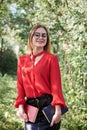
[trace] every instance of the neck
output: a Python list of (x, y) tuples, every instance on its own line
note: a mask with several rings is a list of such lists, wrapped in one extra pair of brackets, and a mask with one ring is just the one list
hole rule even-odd
[(33, 51), (34, 56), (35, 55), (43, 51), (45, 49), (41, 48), (34, 48)]

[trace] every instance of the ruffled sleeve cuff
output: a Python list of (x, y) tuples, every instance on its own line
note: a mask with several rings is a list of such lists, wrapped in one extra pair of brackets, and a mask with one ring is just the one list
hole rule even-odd
[(20, 100), (16, 100), (14, 104), (14, 107), (17, 108), (18, 108), (20, 104), (25, 105), (25, 100), (21, 99)]
[(58, 96), (54, 95), (52, 102), (52, 106), (59, 105), (62, 107), (60, 108), (65, 108), (67, 106), (65, 102), (64, 98), (61, 94), (61, 96), (56, 95)]
[(61, 102), (52, 101), (52, 104), (51, 102), (52, 106), (59, 105), (62, 107), (60, 108), (65, 108), (66, 106), (66, 104), (64, 102), (60, 101)]

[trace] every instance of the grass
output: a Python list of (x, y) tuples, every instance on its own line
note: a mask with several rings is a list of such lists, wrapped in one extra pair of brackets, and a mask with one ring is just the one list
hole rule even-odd
[(0, 130), (23, 130), (23, 123), (21, 123), (19, 119), (16, 115), (16, 109), (14, 108), (14, 104), (16, 96), (16, 77), (8, 76), (9, 75), (4, 75), (3, 78), (0, 74)]

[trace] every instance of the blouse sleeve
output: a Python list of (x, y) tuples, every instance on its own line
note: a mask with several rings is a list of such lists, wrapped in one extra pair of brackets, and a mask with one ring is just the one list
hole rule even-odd
[(63, 108), (66, 107), (66, 106), (63, 95), (62, 88), (61, 80), (60, 69), (58, 60), (57, 56), (54, 56), (54, 57), (51, 62), (50, 75), (51, 90), (51, 91), (53, 98), (52, 104), (53, 106), (58, 105), (59, 105)]
[(23, 85), (22, 76), (22, 72), (21, 71), (22, 67), (21, 56), (18, 60), (17, 73), (17, 94), (18, 94), (14, 105), (17, 109), (18, 108), (20, 104), (25, 104), (25, 93)]

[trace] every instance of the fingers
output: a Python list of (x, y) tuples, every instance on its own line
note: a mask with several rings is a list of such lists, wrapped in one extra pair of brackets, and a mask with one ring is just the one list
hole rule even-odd
[(25, 122), (29, 121), (28, 120), (27, 114), (25, 112), (23, 116)]
[(60, 115), (55, 114), (54, 115), (50, 124), (50, 127), (54, 126), (53, 125), (58, 123), (61, 119), (61, 115), (59, 114)]
[(22, 121), (27, 122), (28, 121), (28, 117), (27, 117), (26, 113), (22, 112), (24, 113), (17, 111), (17, 115), (20, 119)]
[(50, 127), (52, 127), (54, 123), (54, 118), (53, 116), (51, 123), (50, 122)]

